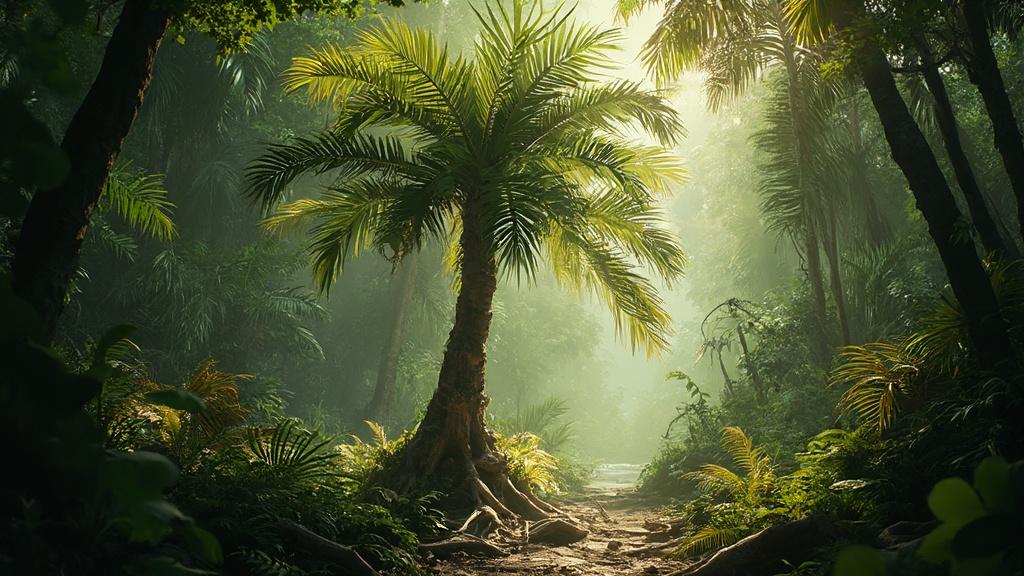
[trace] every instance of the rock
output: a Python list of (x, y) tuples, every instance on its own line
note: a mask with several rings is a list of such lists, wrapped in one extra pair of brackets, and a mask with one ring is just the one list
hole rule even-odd
[(937, 526), (937, 522), (925, 522), (899, 521), (885, 528), (877, 537), (875, 543), (877, 547), (886, 549), (897, 548), (920, 539)]
[(612, 540), (607, 543), (607, 549), (610, 551), (617, 551), (622, 548), (622, 543), (618, 541)]
[(530, 527), (528, 543), (535, 543), (550, 544), (558, 546), (562, 546), (577, 542), (585, 538), (589, 535), (588, 531), (563, 519), (550, 519), (536, 523)]

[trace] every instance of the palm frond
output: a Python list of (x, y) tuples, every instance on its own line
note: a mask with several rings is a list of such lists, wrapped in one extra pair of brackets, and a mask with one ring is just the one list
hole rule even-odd
[(690, 536), (676, 549), (676, 553), (682, 556), (692, 556), (713, 550), (719, 549), (739, 541), (745, 534), (744, 529), (734, 527), (724, 528), (709, 526), (704, 526)]
[(113, 169), (104, 189), (102, 198), (105, 206), (117, 214), (127, 225), (141, 233), (163, 240), (169, 240), (175, 236), (176, 228), (172, 218), (174, 206), (167, 198), (167, 193), (163, 186), (163, 176), (156, 174), (133, 173), (128, 163), (121, 163)]

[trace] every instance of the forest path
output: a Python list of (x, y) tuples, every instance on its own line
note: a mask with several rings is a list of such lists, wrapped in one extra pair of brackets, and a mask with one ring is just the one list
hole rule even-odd
[(684, 562), (660, 556), (664, 554), (636, 554), (640, 550), (654, 546), (669, 539), (668, 526), (670, 520), (665, 499), (654, 500), (642, 497), (633, 490), (591, 486), (582, 494), (551, 502), (590, 530), (589, 537), (568, 546), (555, 546), (509, 542), (497, 542), (511, 554), (501, 558), (456, 557), (431, 566), (434, 575), (443, 576), (539, 576), (560, 575), (583, 576), (629, 576), (669, 574), (686, 566)]

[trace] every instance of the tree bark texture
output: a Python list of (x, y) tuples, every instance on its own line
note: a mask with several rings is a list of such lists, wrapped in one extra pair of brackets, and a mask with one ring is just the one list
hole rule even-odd
[[(910, 113), (896, 85), (891, 68), (879, 43), (862, 40), (856, 44), (854, 59), (882, 124), (893, 158), (904, 174), (915, 197), (917, 206), (926, 220), (930, 234), (937, 248), (954, 293), (964, 312), (968, 334), (976, 358), (983, 369), (992, 370), (1012, 360), (1012, 346), (993, 288), (971, 241), (964, 233), (964, 221), (951, 190), (923, 134)], [(846, 2), (837, 23), (841, 29), (846, 28), (863, 9), (861, 4)]]
[(112, 166), (137, 115), (150, 82), (155, 58), (169, 21), (169, 14), (144, 0), (127, 0), (108, 44), (97, 76), (65, 132), (61, 147), (70, 161), (70, 171), (65, 182), (55, 188), (36, 191), (23, 222), (12, 267), (14, 291), (34, 307), (43, 320), (48, 338), (52, 337), (77, 268), (82, 245), (93, 212), (105, 186)]
[(995, 145), (1001, 156), (1017, 201), (1019, 231), (1024, 235), (1024, 144), (990, 40), (986, 11), (986, 3), (979, 0), (968, 0), (961, 3), (971, 48), (971, 54), (968, 60), (968, 76), (980, 92), (992, 124)]
[(944, 145), (959, 186), (963, 194), (974, 226), (986, 252), (1009, 256), (1009, 248), (1003, 239), (987, 205), (967, 156), (962, 145), (957, 120), (946, 87), (929, 48), (925, 40), (919, 38), (916, 43), (922, 66), (922, 74), (934, 101), (934, 109)]

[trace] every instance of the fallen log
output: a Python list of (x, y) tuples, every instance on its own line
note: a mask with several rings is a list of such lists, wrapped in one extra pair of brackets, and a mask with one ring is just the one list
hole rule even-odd
[(315, 558), (338, 566), (353, 576), (379, 576), (378, 572), (371, 566), (353, 549), (323, 537), (303, 526), (290, 520), (279, 519), (276, 526), (286, 540)]
[(421, 543), (418, 548), (421, 555), (429, 554), (441, 559), (448, 558), (458, 553), (464, 553), (470, 555), (477, 555), (489, 557), (502, 557), (510, 555), (506, 551), (482, 539), (466, 534), (449, 539), (431, 543)]
[(717, 552), (706, 560), (685, 569), (671, 573), (670, 576), (751, 576), (763, 574), (768, 575), (777, 573), (776, 569), (783, 559), (795, 563), (807, 556), (809, 551), (833, 538), (834, 532), (831, 523), (821, 517), (809, 517), (767, 528)]

